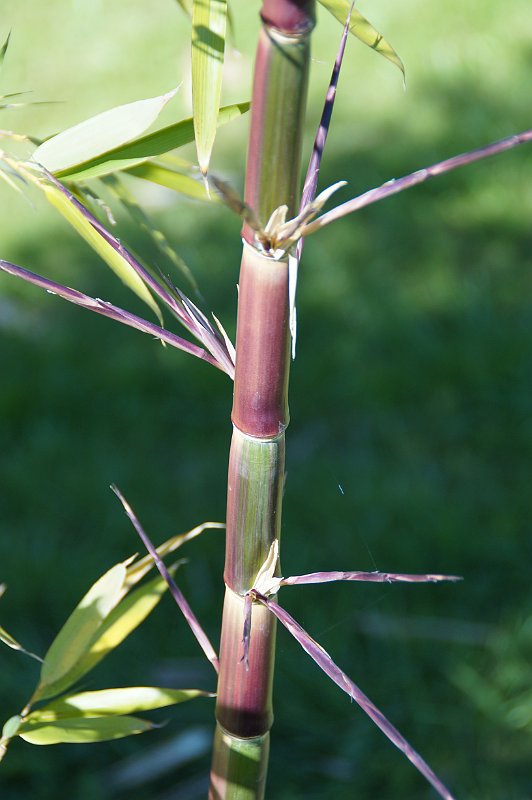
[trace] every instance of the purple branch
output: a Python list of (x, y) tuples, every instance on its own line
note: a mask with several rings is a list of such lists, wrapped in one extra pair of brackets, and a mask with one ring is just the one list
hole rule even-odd
[(456, 582), (463, 579), (461, 577), (448, 575), (426, 574), (413, 574), (370, 572), (352, 572), (335, 571), (331, 572), (318, 572), (297, 576), (293, 576), (281, 579), (280, 586), (302, 584), (312, 584), (336, 581), (360, 581), (380, 583), (393, 583), (397, 582), (414, 583), (432, 583), (444, 581)]
[(310, 233), (348, 214), (419, 184), (428, 179), (474, 162), (503, 152), (521, 144), (532, 141), (532, 129), (522, 133), (513, 135), (480, 148), (458, 155), (425, 168), (398, 179), (393, 179), (350, 200), (330, 210), (308, 225), (305, 234)]
[(444, 800), (454, 800), (453, 796), (423, 759), (371, 701), (332, 660), (326, 651), (277, 603), (253, 590), (251, 595), (268, 608), (286, 628), (301, 646), (332, 681), (355, 701), (397, 748), (401, 750), (416, 768), (427, 780)]
[(132, 509), (119, 490), (115, 485), (111, 485), (112, 490), (120, 501), (127, 515), (153, 560), (161, 575), (167, 584), (173, 597), (183, 614), (200, 646), (218, 674), (219, 668), (219, 660), (207, 636), (182, 593), (169, 573), (157, 550), (141, 526)]
[[(321, 162), (326, 142), (332, 115), (336, 94), (337, 86), (349, 32), (349, 27), (352, 11), (355, 4), (353, 0), (344, 27), (325, 100), (324, 106), (314, 142), (313, 149), (306, 174), (299, 211), (300, 214), (306, 206), (315, 199)], [(303, 237), (298, 240), (296, 247), (296, 259), (300, 260), (304, 242)]]
[(49, 280), (4, 260), (0, 259), (0, 270), (20, 278), (44, 289), (49, 293), (59, 296), (71, 303), (151, 335), (160, 340), (174, 347), (197, 357), (224, 371), (227, 371), (212, 355), (202, 348), (184, 339), (161, 327), (103, 300), (90, 297), (78, 291)]

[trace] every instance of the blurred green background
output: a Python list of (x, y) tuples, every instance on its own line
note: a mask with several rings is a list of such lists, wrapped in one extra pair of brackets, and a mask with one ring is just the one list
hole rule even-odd
[[(340, 222), (307, 242), (300, 278), (298, 355), (292, 370), (283, 553), (285, 575), (330, 568), (452, 572), (465, 576), (462, 584), (442, 586), (335, 585), (286, 589), (282, 600), (450, 785), (460, 800), (532, 799), (532, 616), (530, 580), (532, 499), (532, 149), (525, 147), (436, 180)], [(2, 375), (0, 398), (0, 579), (9, 585), (1, 604), (0, 623), (31, 649), (41, 654), (85, 589), (110, 565), (139, 548), (134, 534), (108, 485), (116, 481), (157, 543), (204, 520), (223, 518), (231, 387), (224, 375), (115, 323), (91, 316), (8, 276), (0, 276), (0, 339)], [(369, 0), (358, 6), (392, 42), (407, 65), (407, 92), (396, 69), (351, 39), (321, 184), (348, 179), (342, 199), (427, 164), (531, 126), (532, 18), (527, 0), (449, 0), (442, 4)], [(0, 127), (45, 136), (113, 105), (161, 93), (183, 82), (161, 122), (179, 119), (190, 110), (188, 23), (173, 0), (145, 3), (66, 0), (2, 0), (0, 41), (14, 31), (1, 78), (0, 93), (32, 89), (32, 99), (62, 102), (2, 112)], [(418, 800), (436, 796), (408, 763), (280, 630), (268, 798)], [(168, 723), (151, 734), (110, 744), (40, 748), (15, 741), (0, 769), (0, 794), (4, 800), (51, 800), (63, 795), (82, 800), (190, 800), (204, 795), (212, 717), (211, 701), (198, 701), (154, 717)], [(33, 207), (0, 183), (0, 257), (142, 313), (147, 313), (39, 197)], [(238, 221), (225, 210), (187, 203), (168, 192), (137, 183), (132, 187), (196, 275), (207, 304), (233, 333), (240, 244)], [(170, 599), (166, 598), (150, 620), (91, 676), (87, 688), (143, 683), (213, 687), (212, 677)], [(213, 639), (217, 640), (222, 593), (223, 535), (214, 531), (188, 546), (180, 584)], [(228, 59), (224, 102), (248, 99), (258, 4), (235, 1), (236, 48)], [(0, 651), (0, 720), (5, 720), (23, 706), (36, 679), (36, 664), (6, 648)], [(310, 145), (341, 28), (322, 11), (315, 43), (308, 134)], [(221, 130), (212, 167), (241, 191), (247, 119)], [(168, 268), (124, 217), (119, 232), (147, 258)]]

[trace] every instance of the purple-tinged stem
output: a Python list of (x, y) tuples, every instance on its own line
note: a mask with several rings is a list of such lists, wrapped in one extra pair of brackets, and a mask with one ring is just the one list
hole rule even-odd
[(182, 612), (197, 641), (215, 670), (219, 672), (219, 664), (217, 655), (207, 636), (182, 593), (171, 576), (155, 547), (142, 527), (131, 507), (117, 487), (113, 484), (111, 488), (120, 501), (127, 515), (152, 558), (158, 570), (168, 586), (171, 594)]

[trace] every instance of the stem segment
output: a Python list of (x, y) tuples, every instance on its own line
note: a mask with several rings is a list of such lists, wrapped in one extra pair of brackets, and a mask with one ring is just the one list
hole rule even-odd
[[(275, 620), (268, 610), (255, 603), (252, 608), (248, 658), (244, 658), (245, 595), (250, 591), (273, 542), (280, 539), (282, 498), (285, 463), (285, 430), (288, 424), (288, 383), (290, 359), (288, 258), (277, 260), (262, 253), (254, 239), (254, 231), (244, 224), (244, 245), (239, 284), (235, 381), (232, 419), (234, 427), (229, 462), (225, 578), (226, 586), (220, 652), (220, 668), (216, 714), (217, 721), (209, 800), (261, 800), (264, 796), (269, 745), (269, 731), (273, 722), (272, 691), (275, 645)], [(296, 212), (301, 146), (310, 53), (310, 35), (314, 22), (314, 0), (264, 0), (255, 70), (245, 198), (264, 224), (276, 207), (287, 205), (292, 216)]]

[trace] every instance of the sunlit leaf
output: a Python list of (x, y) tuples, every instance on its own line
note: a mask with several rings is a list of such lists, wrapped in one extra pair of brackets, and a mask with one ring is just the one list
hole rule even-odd
[[(57, 172), (57, 177), (77, 181), (90, 179), (135, 166), (150, 159), (164, 154), (194, 141), (194, 126), (192, 117), (179, 122), (149, 134), (74, 168)], [(249, 110), (250, 102), (227, 105), (219, 110), (217, 125), (221, 126), (245, 114)]]
[[(54, 685), (55, 693), (63, 691), (76, 682), (91, 670), (107, 655), (126, 639), (146, 618), (156, 606), (167, 589), (166, 582), (159, 576), (123, 599), (114, 607), (99, 627), (86, 650), (60, 682)], [(123, 596), (125, 585), (121, 589), (120, 596)]]
[(207, 173), (216, 131), (222, 81), (227, 20), (227, 0), (194, 0), (192, 14), (192, 91), (195, 138), (199, 164), (203, 174)]
[(142, 687), (127, 687), (84, 692), (61, 698), (33, 712), (26, 718), (25, 722), (33, 724), (80, 717), (88, 717), (92, 718), (104, 716), (127, 715), (174, 705), (202, 696), (213, 696), (197, 689), (182, 690), (140, 686)]
[(90, 647), (96, 633), (109, 613), (117, 604), (126, 573), (126, 566), (120, 563), (114, 566), (97, 581), (82, 599), (58, 634), (47, 652), (42, 666), (40, 682), (37, 692), (40, 699), (49, 697), (57, 692), (58, 682), (71, 671), (74, 666)]
[(141, 278), (111, 243), (105, 240), (92, 224), (68, 197), (54, 185), (46, 181), (41, 181), (39, 185), (47, 199), (82, 237), (108, 265), (123, 282), (141, 299), (151, 308), (162, 324), (161, 313), (149, 290)]
[(131, 735), (143, 733), (153, 728), (153, 724), (147, 721), (133, 717), (125, 716), (109, 716), (105, 717), (64, 719), (56, 722), (38, 723), (23, 723), (19, 730), (18, 735), (27, 742), (37, 745), (49, 745), (61, 743), (88, 743), (118, 739)]
[(218, 201), (217, 195), (213, 194), (208, 194), (203, 183), (184, 173), (169, 169), (164, 166), (152, 163), (145, 163), (127, 170), (127, 173), (139, 178), (147, 180), (170, 189), (189, 198), (206, 201)]
[(12, 32), (10, 32), (2, 46), (0, 48), (0, 68), (2, 67), (5, 57), (9, 44), (11, 33)]
[[(404, 76), (405, 72), (403, 63), (394, 49), (360, 12), (353, 9), (349, 28), (350, 32), (362, 42), (383, 56), (399, 68)], [(350, 0), (319, 0), (320, 4), (325, 8), (338, 20), (343, 24), (345, 23), (351, 4)]]
[(33, 160), (43, 165), (52, 173), (61, 172), (80, 164), (84, 163), (137, 138), (147, 130), (155, 121), (164, 107), (175, 94), (174, 90), (163, 95), (119, 106), (90, 118), (50, 138), (37, 148), (33, 154)]

